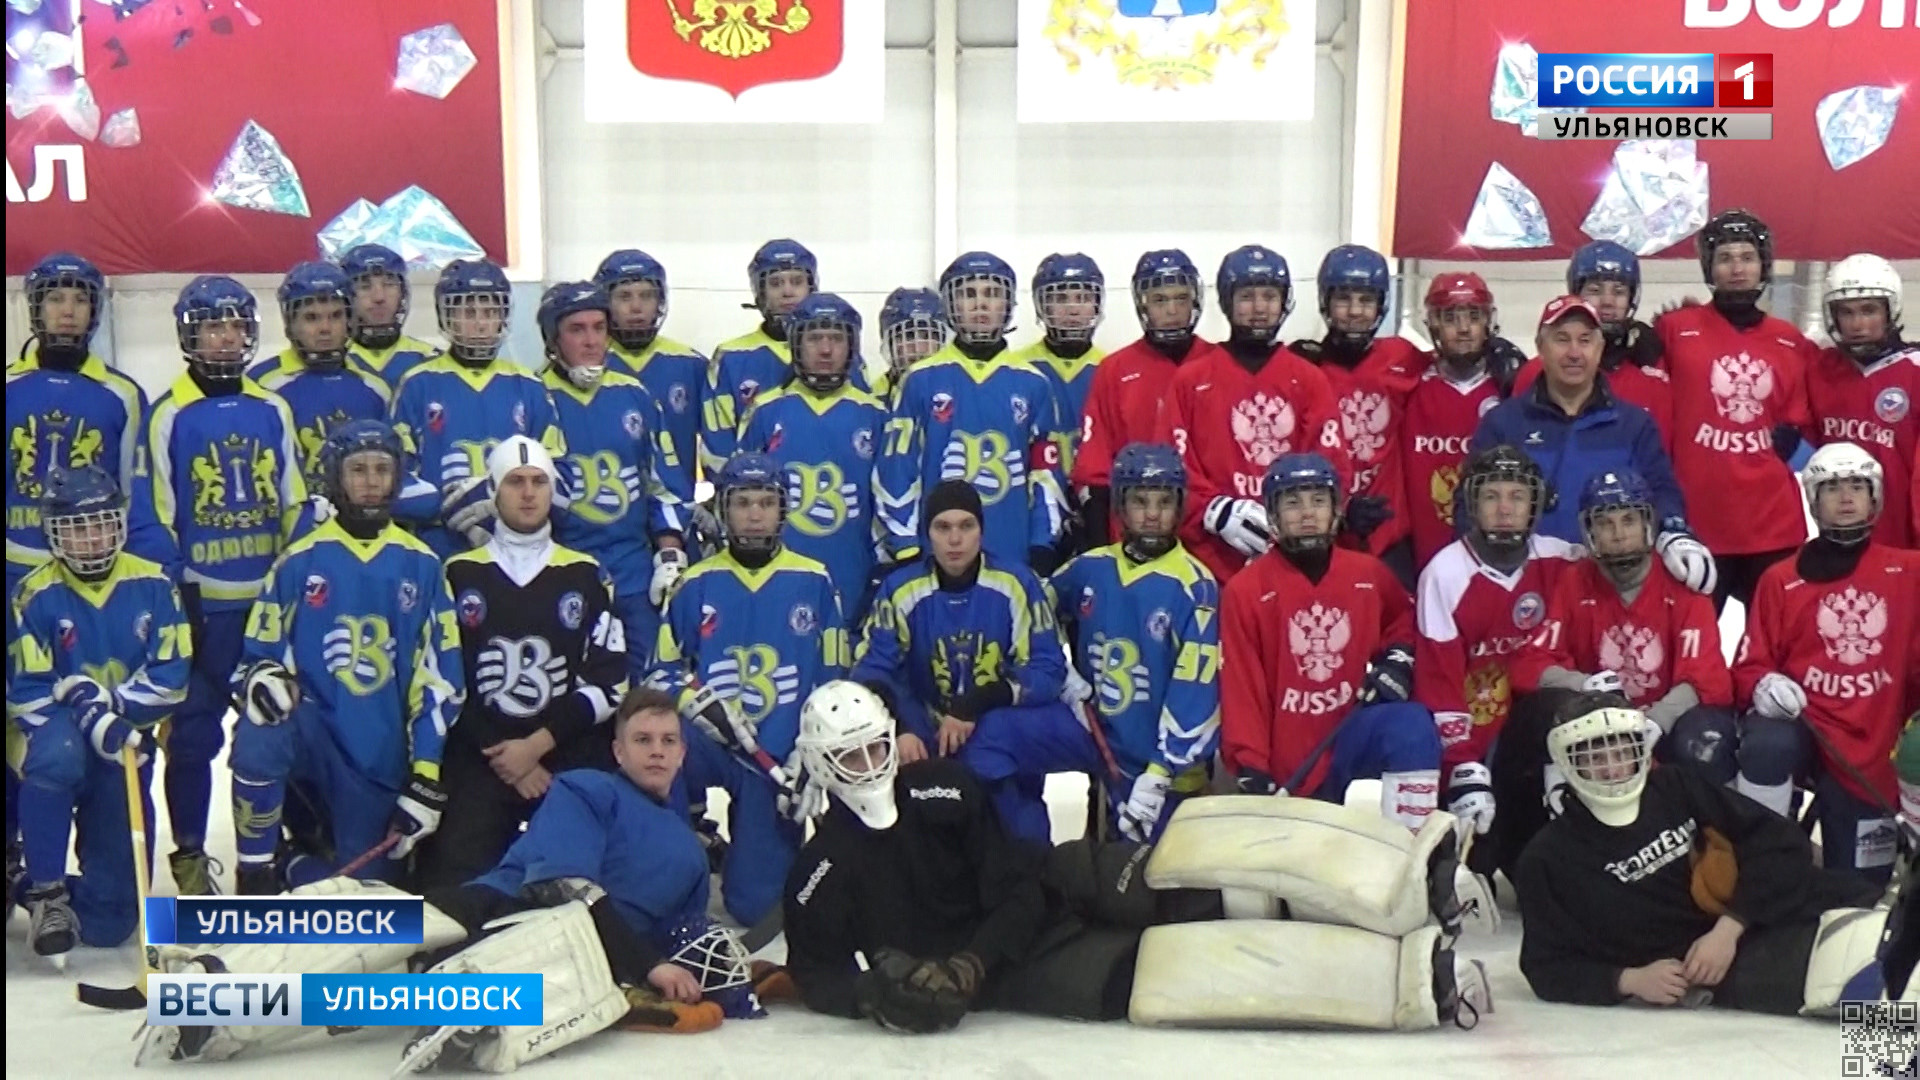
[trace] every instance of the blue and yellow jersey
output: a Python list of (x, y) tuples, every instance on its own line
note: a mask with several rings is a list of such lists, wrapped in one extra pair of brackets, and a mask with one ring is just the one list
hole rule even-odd
[(123, 551), (102, 581), (90, 582), (72, 575), (60, 563), (47, 563), (27, 576), (13, 599), (11, 621), (19, 630), (9, 643), (6, 697), (8, 718), (29, 733), (56, 717), (72, 723), (71, 710), (55, 702), (55, 686), (65, 678), (84, 675), (115, 695), (119, 714), (135, 727), (151, 726), (166, 718), (185, 700), (191, 675), (192, 639), (177, 591), (160, 565)]
[(1084, 411), (1095, 373), (1106, 352), (1096, 346), (1078, 357), (1064, 357), (1052, 352), (1044, 338), (1011, 353), (1008, 359), (1027, 363), (1046, 377), (1052, 387), (1057, 415), (1056, 443), (1060, 448), (1060, 475), (1070, 477), (1082, 434)]
[(674, 490), (692, 493), (695, 473), (700, 463), (700, 440), (710, 367), (708, 359), (698, 351), (673, 339), (657, 337), (644, 349), (633, 353), (614, 343), (608, 354), (608, 368), (638, 378), (660, 409), (663, 428), (672, 439), (679, 461), (665, 472), (676, 474), (661, 477)]
[(315, 480), (319, 451), (331, 430), (356, 420), (384, 420), (389, 412), (391, 390), (381, 379), (350, 358), (337, 370), (317, 370), (309, 368), (292, 347), (258, 363), (247, 372), (247, 376), (267, 391), (277, 394), (290, 406), (296, 426), (296, 443), (302, 470), (310, 484)]
[(383, 349), (371, 349), (352, 341), (348, 346), (351, 357), (386, 384), (390, 392), (395, 392), (406, 374), (421, 363), (441, 355), (441, 350), (426, 341), (403, 335), (394, 344)]
[(691, 501), (691, 490), (671, 491), (661, 474), (678, 474), (679, 458), (671, 435), (665, 431), (656, 401), (636, 378), (609, 369), (595, 388), (582, 390), (552, 368), (543, 376), (554, 404), (568, 453), (557, 461), (565, 477), (571, 500), (566, 512), (554, 514), (557, 538), (566, 545), (594, 556), (626, 593), (644, 589), (651, 576), (654, 535), (685, 532), (685, 505)]

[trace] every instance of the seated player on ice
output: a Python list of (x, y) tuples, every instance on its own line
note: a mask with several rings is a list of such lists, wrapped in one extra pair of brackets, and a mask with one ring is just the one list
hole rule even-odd
[(240, 894), (267, 895), (324, 878), (395, 832), (401, 837), (385, 858), (373, 860), (359, 876), (390, 881), (418, 841), (438, 827), (445, 798), (440, 783), (440, 756), (449, 727), (459, 713), (464, 689), (452, 600), (432, 550), (393, 521), (391, 513), (404, 459), (399, 438), (385, 422), (368, 419), (334, 428), (318, 455), (318, 481), (335, 515), (288, 546), (248, 616), (241, 666), (231, 682), (241, 710), (230, 761)]
[(1219, 590), (1209, 571), (1187, 552), (1176, 536), (1186, 492), (1186, 472), (1180, 456), (1171, 446), (1137, 443), (1120, 450), (1110, 472), (1122, 539), (1073, 559), (1051, 578), (1058, 616), (1070, 639), (1066, 697), (1076, 710), (1085, 710), (1093, 733), (1109, 747), (1094, 778), (1107, 780), (1112, 824), (1127, 840), (1150, 841), (1180, 800), (1205, 790), (1219, 736)]
[(1266, 470), (1262, 494), (1274, 546), (1253, 560), (1223, 589), (1221, 699), (1223, 760), (1241, 794), (1292, 794), (1341, 801), (1352, 779), (1380, 778), (1382, 815), (1417, 832), (1438, 804), (1442, 745), (1431, 711), (1414, 700), (1413, 602), (1384, 562), (1372, 555), (1334, 545), (1341, 518), (1341, 483), (1331, 463), (1316, 452), (1279, 456)]
[[(8, 763), (18, 776), (24, 868), (8, 874), (9, 912), (17, 901), (30, 911), (29, 941), (40, 956), (62, 955), (77, 943), (113, 947), (139, 924), (123, 749), (131, 745), (138, 754), (143, 820), (151, 821), (151, 729), (186, 698), (191, 662), (190, 634), (178, 594), (160, 566), (127, 552), (127, 503), (113, 477), (97, 465), (48, 472), (40, 518), (53, 559), (25, 576), (13, 598), (6, 684)], [(66, 875), (69, 835), (75, 834), (80, 874)], [(150, 848), (136, 857), (151, 860)]]
[(1833, 1015), (1841, 1001), (1875, 1001), (1883, 995), (1878, 951), (1887, 913), (1873, 907), (1881, 890), (1856, 874), (1815, 867), (1808, 840), (1794, 823), (1686, 768), (1650, 768), (1657, 727), (1615, 694), (1587, 694), (1570, 703), (1548, 735), (1549, 751), (1572, 792), (1559, 817), (1542, 828), (1520, 859), (1516, 882), (1524, 924), (1519, 966), (1536, 994), (1549, 1001), (1605, 1006), (1631, 1000), (1658, 1006), (1711, 1004), (1777, 1014)]
[[(500, 864), (474, 881), (427, 895), (422, 945), (244, 944), (198, 952), (195, 946), (160, 946), (161, 970), (186, 974), (235, 972), (398, 973), (428, 965), (438, 974), (539, 973), (543, 976), (543, 1022), (535, 1027), (424, 1029), (407, 1042), (402, 1071), (422, 1071), (436, 1064), (502, 1073), (615, 1025), (645, 1031), (694, 1032), (716, 1028), (724, 1017), (761, 1016), (738, 941), (705, 919), (709, 878), (700, 844), (670, 803), (670, 790), (686, 753), (672, 697), (641, 688), (623, 698), (611, 737), (619, 771), (578, 770), (559, 774), (549, 795)], [(296, 1027), (168, 1027), (145, 1028), (137, 1061), (217, 1061), (286, 1044), (314, 1030)], [(335, 878), (299, 890), (299, 895), (352, 899), (400, 896), (388, 886)]]
[(1854, 871), (1885, 884), (1895, 857), (1897, 785), (1892, 757), (1903, 721), (1920, 709), (1920, 553), (1882, 545), (1872, 534), (1884, 504), (1884, 474), (1878, 461), (1854, 443), (1829, 443), (1813, 453), (1800, 477), (1818, 534), (1791, 557), (1762, 571), (1748, 613), (1746, 633), (1732, 669), (1737, 699), (1753, 708), (1742, 720), (1738, 790), (1779, 814), (1790, 814), (1796, 782), (1818, 797), (1824, 865)]

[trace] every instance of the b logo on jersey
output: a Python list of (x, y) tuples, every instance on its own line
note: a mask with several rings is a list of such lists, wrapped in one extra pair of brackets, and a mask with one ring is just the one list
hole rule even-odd
[(412, 612), (418, 601), (418, 586), (411, 579), (403, 579), (398, 589), (398, 602), (400, 610), (403, 614)]
[(1363, 463), (1371, 462), (1386, 443), (1386, 433), (1392, 417), (1391, 406), (1384, 394), (1356, 390), (1340, 400), (1342, 427), (1354, 460)]
[(583, 595), (576, 591), (570, 591), (561, 597), (558, 606), (558, 615), (563, 626), (570, 631), (578, 629), (583, 621), (585, 610), (585, 601)]
[(863, 427), (858, 429), (853, 433), (852, 440), (853, 448), (857, 456), (863, 460), (871, 460), (874, 454), (872, 429)]
[(1149, 635), (1156, 641), (1165, 641), (1171, 629), (1171, 615), (1166, 609), (1156, 609), (1149, 615), (1146, 624)]
[(1888, 387), (1880, 392), (1875, 398), (1875, 413), (1884, 422), (1890, 424), (1897, 423), (1906, 417), (1909, 411), (1910, 403), (1908, 396), (1901, 387)]
[(71, 652), (78, 646), (77, 628), (74, 621), (63, 618), (56, 621), (55, 628), (55, 641), (63, 651)]
[(461, 593), (456, 604), (457, 615), (462, 625), (469, 629), (476, 629), (486, 617), (486, 601), (480, 592), (470, 589)]
[(1529, 631), (1539, 626), (1544, 619), (1545, 610), (1543, 598), (1540, 593), (1529, 591), (1518, 598), (1513, 609), (1513, 624), (1520, 630)]
[(938, 423), (950, 423), (954, 414), (954, 398), (949, 394), (942, 392), (934, 395), (931, 400), (933, 419)]
[(1880, 639), (1888, 629), (1889, 613), (1885, 599), (1872, 592), (1849, 586), (1844, 592), (1832, 594), (1823, 599), (1817, 615), (1817, 628), (1829, 657), (1851, 665), (1862, 664), (1884, 652), (1884, 644)]
[(426, 410), (426, 423), (429, 431), (437, 435), (444, 433), (445, 421), (444, 407), (441, 402), (434, 401), (428, 403)]
[(542, 636), (515, 640), (498, 637), (490, 639), (477, 658), (474, 678), (481, 697), (500, 712), (516, 718), (525, 719), (540, 715), (568, 681), (569, 674), (566, 657), (554, 655), (551, 644)]
[(1244, 458), (1260, 470), (1289, 450), (1296, 423), (1295, 411), (1285, 398), (1257, 391), (1253, 396), (1235, 404), (1231, 418), (1231, 430)]
[(1624, 693), (1632, 700), (1641, 701), (1660, 688), (1662, 681), (1660, 673), (1664, 663), (1664, 647), (1659, 637), (1652, 628), (1635, 626), (1630, 623), (1608, 627), (1598, 644), (1599, 667), (1619, 675)]
[(675, 413), (684, 413), (689, 405), (689, 393), (685, 384), (675, 384), (669, 389), (668, 398), (670, 406)]
[(140, 614), (135, 620), (133, 629), (136, 637), (140, 642), (145, 643), (150, 639), (153, 620), (152, 612), (148, 611)]
[(1023, 426), (1027, 423), (1030, 416), (1030, 405), (1025, 397), (1018, 395), (1013, 395), (1010, 399), (1013, 420), (1016, 426)]
[(1351, 625), (1349, 617), (1343, 609), (1326, 607), (1316, 602), (1311, 607), (1296, 612), (1289, 623), (1289, 643), (1300, 672), (1316, 682), (1326, 682), (1344, 665), (1344, 652), (1351, 638)]
[(323, 607), (327, 604), (330, 594), (330, 585), (324, 576), (317, 574), (311, 574), (305, 580), (303, 588), (303, 597), (306, 604), (310, 607), (318, 609)]
[(638, 440), (645, 434), (645, 425), (641, 414), (636, 410), (629, 410), (622, 415), (622, 428), (630, 439)]
[(719, 627), (719, 616), (717, 611), (712, 605), (702, 605), (699, 626), (699, 633), (702, 638), (711, 638), (717, 631)]
[(1761, 417), (1774, 387), (1774, 374), (1770, 365), (1763, 359), (1756, 359), (1744, 351), (1732, 356), (1724, 355), (1716, 359), (1710, 374), (1710, 388), (1721, 416), (1741, 424), (1751, 423)]

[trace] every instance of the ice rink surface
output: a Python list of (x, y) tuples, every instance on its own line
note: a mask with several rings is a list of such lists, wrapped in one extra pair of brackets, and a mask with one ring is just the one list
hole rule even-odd
[[(552, 1077), (764, 1077), (786, 1079), (924, 1075), (998, 1078), (1054, 1077), (1095, 1080), (1123, 1077), (1236, 1076), (1384, 1077), (1425, 1080), (1666, 1080), (1737, 1076), (1745, 1080), (1795, 1080), (1842, 1075), (1839, 1023), (1711, 1010), (1683, 1011), (1624, 1006), (1608, 1009), (1548, 1005), (1533, 997), (1518, 969), (1520, 925), (1509, 907), (1498, 938), (1462, 940), (1459, 952), (1486, 961), (1497, 1008), (1472, 1032), (1447, 1028), (1414, 1034), (1147, 1030), (1122, 1023), (1090, 1025), (989, 1012), (971, 1016), (953, 1033), (918, 1037), (891, 1035), (870, 1024), (814, 1015), (798, 1005), (776, 1006), (766, 1020), (728, 1022), (716, 1032), (687, 1037), (608, 1032), (525, 1068), (526, 1075)], [(279, 1052), (213, 1065), (156, 1064), (137, 1074), (131, 1065), (141, 1016), (92, 1011), (74, 1000), (75, 982), (126, 986), (136, 975), (137, 950), (75, 949), (63, 973), (30, 951), (23, 912), (6, 925), (6, 1076), (13, 1079), (98, 1078), (197, 1071), (214, 1076), (304, 1080), (386, 1077), (398, 1063), (405, 1032), (378, 1028), (338, 1038), (316, 1036)], [(1058, 840), (1079, 835), (1085, 818), (1085, 779), (1058, 775), (1047, 787)], [(211, 848), (232, 875), (233, 840), (224, 761), (217, 765)], [(172, 848), (160, 810), (156, 891), (172, 893), (164, 856)], [(1741, 622), (1737, 602), (1721, 620), (1726, 651), (1737, 647)]]

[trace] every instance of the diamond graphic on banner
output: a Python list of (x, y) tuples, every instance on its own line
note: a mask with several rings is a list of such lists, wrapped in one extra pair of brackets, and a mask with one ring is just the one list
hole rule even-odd
[(1463, 238), (1465, 243), (1474, 247), (1501, 250), (1523, 249), (1550, 246), (1551, 236), (1544, 208), (1535, 194), (1499, 162), (1493, 162), (1476, 196)]
[(1816, 117), (1822, 145), (1831, 166), (1836, 171), (1854, 164), (1877, 151), (1885, 144), (1898, 111), (1903, 89), (1899, 87), (1857, 86), (1825, 96), (1816, 106)]
[(364, 199), (359, 199), (321, 229), (316, 237), (323, 255), (331, 260), (349, 248), (364, 243), (378, 243), (398, 251), (413, 269), (437, 269), (457, 259), (485, 257), (485, 251), (440, 199), (418, 186), (409, 186), (376, 207)]
[(445, 23), (409, 34), (400, 40), (395, 87), (438, 99), (445, 99), (477, 64), (477, 58), (452, 23)]
[(316, 238), (322, 259), (336, 262), (346, 250), (361, 243), (372, 242), (365, 236), (378, 209), (369, 201), (360, 197), (317, 232)]
[(75, 49), (74, 40), (67, 35), (56, 31), (49, 31), (38, 34), (25, 58), (47, 71), (59, 70), (72, 66)]
[(142, 134), (136, 108), (130, 107), (112, 114), (106, 121), (100, 132), (99, 141), (104, 145), (114, 148), (129, 148), (140, 145)]
[(310, 208), (298, 173), (273, 136), (256, 122), (249, 119), (216, 171), (210, 194), (215, 200), (240, 208), (305, 217), (310, 216)]
[(1578, 115), (1587, 112), (1582, 108), (1540, 110), (1536, 105), (1538, 60), (1536, 51), (1524, 42), (1504, 45), (1498, 55), (1489, 101), (1491, 117), (1497, 121), (1518, 125), (1526, 137), (1536, 136), (1539, 117), (1543, 115)]
[(1615, 241), (1646, 257), (1666, 249), (1696, 232), (1707, 221), (1709, 196), (1708, 165), (1696, 159), (1696, 146), (1693, 140), (1628, 140), (1616, 147), (1606, 181), (1580, 228), (1591, 238)]
[(43, 0), (7, 0), (7, 7), (24, 15), (32, 15), (38, 11), (42, 5)]
[(76, 79), (68, 95), (58, 103), (59, 114), (76, 136), (91, 141), (97, 137), (101, 124), (101, 112), (86, 79)]

